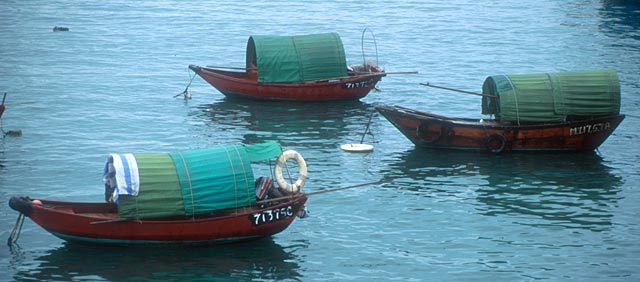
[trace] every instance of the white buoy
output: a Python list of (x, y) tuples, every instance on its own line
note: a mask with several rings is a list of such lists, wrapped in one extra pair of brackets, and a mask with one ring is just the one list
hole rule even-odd
[(359, 144), (353, 143), (355, 144), (344, 144), (340, 146), (341, 149), (348, 152), (369, 152), (373, 151), (373, 146), (371, 145), (366, 144), (362, 144), (367, 133), (374, 113), (372, 112), (367, 123), (366, 127)]
[(341, 149), (348, 152), (369, 152), (373, 151), (374, 146), (367, 144), (344, 144), (340, 146)]

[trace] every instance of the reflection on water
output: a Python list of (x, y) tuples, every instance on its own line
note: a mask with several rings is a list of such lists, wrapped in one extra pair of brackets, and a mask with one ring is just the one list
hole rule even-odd
[(0, 171), (4, 171), (5, 169), (5, 157), (4, 148), (2, 148), (2, 150), (0, 152)]
[(634, 0), (602, 0), (602, 9), (599, 9), (599, 13), (602, 19), (602, 23), (600, 25), (601, 30), (607, 35), (615, 37), (627, 37), (640, 40), (640, 33), (638, 29), (640, 26), (640, 1)]
[(597, 231), (606, 230), (611, 225), (612, 209), (620, 197), (621, 177), (611, 173), (612, 169), (606, 165), (601, 157), (596, 154), (526, 154), (496, 155), (460, 152), (455, 153), (432, 150), (414, 149), (395, 156), (396, 161), (391, 163), (383, 172), (388, 178), (397, 178), (397, 186), (416, 191), (429, 196), (466, 198), (474, 200), (478, 212), (487, 216), (523, 216), (529, 219), (519, 223), (540, 226), (549, 225), (573, 228), (585, 228)]
[(192, 115), (201, 122), (210, 137), (214, 137), (228, 131), (242, 132), (242, 143), (253, 143), (271, 140), (279, 141), (283, 147), (304, 145), (306, 149), (319, 149), (336, 148), (326, 141), (352, 137), (358, 139), (357, 135), (362, 133), (369, 118), (374, 109), (368, 104), (358, 101), (332, 103), (263, 102), (259, 101), (231, 99), (226, 98), (217, 102), (200, 106)]
[[(52, 281), (102, 280), (111, 281), (218, 281), (227, 279), (234, 281), (239, 279), (248, 280), (299, 280), (301, 276), (298, 271), (297, 257), (293, 254), (294, 250), (280, 246), (269, 238), (247, 243), (193, 248), (116, 248), (66, 243), (60, 247), (49, 250), (44, 254), (28, 262), (19, 260), (22, 250), (14, 251), (12, 267), (19, 268), (14, 278), (16, 280)], [(32, 263), (37, 265), (24, 268), (24, 263)]]

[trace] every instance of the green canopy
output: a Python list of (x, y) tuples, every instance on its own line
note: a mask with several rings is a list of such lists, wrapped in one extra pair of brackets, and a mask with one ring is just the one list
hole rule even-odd
[(173, 161), (169, 154), (155, 154), (148, 153), (144, 154), (134, 154), (137, 163), (140, 180), (140, 193), (136, 196), (132, 196), (120, 195), (118, 202), (118, 209), (119, 217), (125, 219), (150, 218), (170, 217), (184, 214), (184, 207), (183, 196), (180, 189), (180, 185)]
[(257, 67), (258, 71), (258, 81), (269, 83), (288, 83), (327, 79), (347, 76), (346, 59), (342, 41), (337, 33), (327, 33), (323, 34), (317, 34), (293, 36), (251, 36), (248, 40), (246, 51), (246, 68)]
[(504, 121), (519, 122), (559, 122), (565, 120), (569, 116), (590, 116), (614, 114), (618, 114), (620, 109), (620, 87), (617, 73), (613, 70), (598, 70), (592, 71), (512, 75), (500, 75), (488, 76), (483, 85), (483, 93), (497, 96), (500, 98), (482, 97), (482, 114), (494, 114), (498, 118)]
[(127, 219), (163, 218), (170, 217), (187, 217), (210, 213), (222, 209), (241, 207), (255, 204), (256, 200), (253, 173), (250, 162), (274, 158), (281, 153), (280, 145), (276, 141), (254, 145), (246, 145), (242, 144), (168, 153), (148, 153), (134, 154), (138, 169), (139, 179), (139, 192), (137, 196), (123, 195), (119, 196), (118, 210), (120, 218)]

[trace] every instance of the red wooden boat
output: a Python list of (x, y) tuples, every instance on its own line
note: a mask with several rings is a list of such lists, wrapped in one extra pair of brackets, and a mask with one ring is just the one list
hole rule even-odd
[(458, 149), (484, 151), (499, 153), (505, 151), (566, 151), (570, 152), (585, 151), (591, 151), (600, 146), (624, 119), (624, 115), (613, 115), (559, 123), (550, 123), (519, 125), (501, 122), (494, 119), (484, 120), (446, 117), (396, 106), (376, 106), (377, 110), (414, 144), (419, 147), (441, 149)]
[[(308, 196), (300, 191), (306, 178), (306, 162), (296, 151), (281, 151), (277, 143), (269, 142), (264, 144), (226, 146), (169, 153), (112, 154), (107, 158), (104, 174), (106, 202), (75, 202), (11, 197), (9, 206), (21, 213), (8, 242), (14, 241), (14, 234), (19, 231), (25, 216), (31, 218), (34, 222), (61, 239), (76, 242), (126, 246), (149, 245), (206, 245), (251, 240), (279, 233), (289, 226), (304, 208)], [(275, 182), (263, 176), (254, 182), (250, 162), (269, 159), (278, 156), (275, 166)], [(282, 167), (292, 158), (297, 162), (300, 170), (298, 179), (292, 184), (285, 180)]]
[(46, 230), (59, 238), (69, 241), (85, 243), (129, 246), (144, 245), (200, 245), (217, 244), (251, 240), (273, 235), (282, 231), (290, 225), (304, 206), (308, 197), (302, 193), (298, 193), (293, 196), (282, 199), (279, 203), (271, 205), (258, 205), (221, 211), (215, 216), (186, 219), (128, 220), (119, 220), (118, 215), (118, 206), (113, 203), (68, 202), (14, 197), (10, 200), (10, 206), (25, 215)]
[(334, 79), (318, 80), (295, 83), (263, 83), (258, 81), (256, 76), (249, 72), (226, 71), (220, 69), (191, 65), (188, 67), (227, 97), (234, 98), (244, 98), (266, 100), (275, 100), (309, 102), (331, 101), (344, 100), (357, 100), (366, 96), (372, 90), (385, 74), (383, 71), (378, 71), (368, 74), (355, 74), (344, 77)]
[[(251, 36), (247, 43), (245, 68), (205, 67), (190, 64), (189, 68), (226, 96), (266, 100), (314, 101), (356, 100), (366, 96), (386, 74), (383, 70), (371, 62), (366, 62), (361, 65), (353, 66), (347, 66), (343, 47), (340, 37), (335, 33), (292, 36)], [(242, 71), (228, 71), (222, 69), (239, 69)]]
[(395, 106), (376, 106), (377, 110), (417, 146), (431, 148), (482, 150), (496, 153), (507, 151), (592, 151), (602, 144), (623, 120), (625, 116), (620, 114), (620, 89), (617, 73), (612, 70), (490, 76), (485, 80), (482, 93), (477, 93), (426, 84), (423, 85), (482, 96), (482, 113), (496, 116), (489, 119), (474, 119), (452, 118)]

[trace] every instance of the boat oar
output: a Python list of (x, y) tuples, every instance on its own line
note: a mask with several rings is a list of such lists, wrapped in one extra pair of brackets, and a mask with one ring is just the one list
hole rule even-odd
[(252, 68), (248, 68), (236, 67), (218, 66), (205, 66), (208, 68), (226, 69), (241, 70), (256, 70), (258, 69), (254, 67)]
[(376, 76), (385, 76), (389, 74), (395, 75), (396, 74), (418, 74), (418, 72), (416, 71), (409, 71), (405, 72), (350, 72), (354, 74), (355, 75), (338, 77), (328, 78), (324, 80), (337, 80), (355, 78), (359, 77)]
[(403, 72), (354, 72), (352, 73), (360, 75), (373, 74), (377, 74), (375, 75), (383, 74), (387, 75), (388, 74), (417, 74), (420, 72), (416, 71), (405, 71)]
[(389, 183), (393, 181), (393, 179), (388, 179), (386, 180), (381, 180), (373, 182), (365, 183), (358, 184), (349, 186), (331, 189), (306, 193), (307, 196), (320, 194), (337, 191), (355, 188), (372, 185), (387, 183)]
[(343, 187), (313, 192), (301, 194), (295, 194), (291, 196), (286, 196), (270, 199), (268, 199), (256, 202), (256, 204), (263, 204), (275, 201), (277, 201), (295, 198), (304, 195), (308, 196), (326, 193), (355, 188), (366, 186), (379, 184), (393, 182), (393, 178), (388, 180), (383, 180), (372, 182), (359, 184)]
[(468, 94), (486, 97), (494, 98), (499, 99), (499, 96), (488, 94), (479, 93), (475, 92), (457, 89), (440, 86), (435, 85), (428, 83), (419, 83), (422, 85), (435, 88), (441, 89), (458, 92)]

